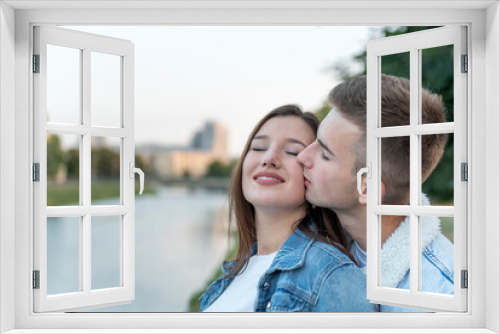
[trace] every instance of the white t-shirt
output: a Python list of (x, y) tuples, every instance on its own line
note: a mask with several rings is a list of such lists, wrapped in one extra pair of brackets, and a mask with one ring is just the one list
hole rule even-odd
[(356, 260), (357, 264), (359, 268), (363, 268), (366, 267), (367, 257), (367, 256), (366, 252), (361, 249), (357, 243), (357, 242), (354, 241), (351, 247), (351, 253)]
[(277, 252), (267, 255), (255, 255), (250, 258), (247, 269), (242, 274), (237, 276), (226, 289), (204, 312), (254, 312), (255, 303), (258, 295), (258, 283), (261, 277), (271, 265)]

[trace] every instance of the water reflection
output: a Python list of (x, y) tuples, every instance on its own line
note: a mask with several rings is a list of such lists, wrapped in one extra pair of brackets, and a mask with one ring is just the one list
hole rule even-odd
[[(227, 221), (227, 193), (205, 190), (191, 190), (179, 188), (159, 188), (156, 194), (136, 197), (136, 298), (132, 303), (123, 305), (87, 310), (93, 312), (184, 312), (188, 310), (189, 298), (197, 291), (205, 286), (206, 282), (220, 265), (228, 246), (226, 227)], [(64, 285), (66, 282), (54, 280), (48, 284)], [(106, 252), (106, 244), (101, 244), (97, 247), (103, 247), (97, 253)], [(109, 284), (106, 282), (94, 282), (99, 286)], [(99, 275), (99, 279), (106, 280), (106, 275)], [(49, 254), (49, 257), (57, 257), (59, 254)], [(109, 279), (114, 279), (110, 274)], [(100, 204), (106, 204), (105, 200)]]

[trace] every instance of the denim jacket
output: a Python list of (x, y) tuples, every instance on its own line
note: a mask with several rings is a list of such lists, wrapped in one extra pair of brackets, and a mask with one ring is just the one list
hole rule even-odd
[[(453, 244), (441, 233), (439, 217), (422, 217), (422, 231), (421, 235), (422, 249), (422, 291), (446, 294), (454, 294), (454, 269)], [(381, 255), (382, 286), (410, 290), (410, 224), (408, 216), (387, 240), (382, 248)], [(380, 312), (418, 312), (419, 310), (387, 305), (380, 305)]]
[[(262, 276), (258, 284), (258, 295), (254, 308), (254, 312), (375, 312), (374, 306), (366, 298), (366, 279), (361, 270), (344, 254), (335, 247), (313, 239), (296, 229), (280, 248), (271, 265)], [(200, 299), (201, 304), (200, 311), (204, 310), (218, 298), (231, 283), (234, 277), (220, 279), (234, 267), (235, 263), (225, 261), (223, 265), (223, 275), (211, 284)], [(252, 255), (257, 252), (257, 245), (253, 244)]]

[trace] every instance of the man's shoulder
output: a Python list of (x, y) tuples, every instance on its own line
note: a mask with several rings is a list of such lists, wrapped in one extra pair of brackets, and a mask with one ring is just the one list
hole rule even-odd
[(439, 233), (427, 247), (423, 250), (423, 254), (427, 260), (441, 271), (452, 279), (453, 278), (454, 262), (454, 246), (449, 239), (445, 237), (442, 233)]
[(428, 248), (438, 253), (442, 253), (445, 255), (451, 255), (453, 254), (454, 246), (452, 242), (442, 233), (439, 233), (433, 240), (429, 245)]
[(355, 265), (353, 261), (344, 253), (341, 250), (334, 246), (318, 240), (314, 240), (306, 256), (307, 258), (312, 259), (324, 265), (322, 266), (339, 265), (337, 266), (346, 265)]
[(366, 279), (362, 272), (350, 258), (334, 246), (315, 239), (313, 239), (304, 256), (302, 265), (295, 270), (287, 271), (282, 278), (283, 283), (293, 282), (294, 289), (304, 291), (308, 291), (316, 295), (325, 289), (333, 291), (341, 290), (362, 289), (366, 289)]

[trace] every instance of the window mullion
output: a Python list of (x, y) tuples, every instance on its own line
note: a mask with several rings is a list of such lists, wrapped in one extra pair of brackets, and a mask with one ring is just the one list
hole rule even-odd
[(92, 126), (90, 130), (92, 135), (96, 136), (107, 137), (119, 137), (121, 138), (126, 137), (130, 135), (130, 131), (128, 129), (120, 128), (105, 128)]
[(412, 294), (418, 291), (420, 272), (419, 240), (418, 217), (412, 212), (418, 204), (420, 188), (419, 181), (420, 167), (418, 150), (418, 137), (413, 130), (419, 123), (420, 105), (420, 67), (419, 63), (420, 53), (418, 49), (412, 48), (410, 51), (410, 128), (412, 128), (410, 135), (410, 225), (410, 290)]
[(85, 207), (81, 206), (66, 206), (62, 207), (56, 206), (50, 206), (46, 208), (46, 213), (47, 217), (72, 217), (83, 216), (89, 212), (90, 208)]
[[(87, 131), (82, 138), (82, 146), (81, 150), (82, 154), (81, 165), (81, 186), (80, 188), (82, 192), (81, 197), (83, 206), (89, 210), (81, 219), (81, 232), (80, 237), (81, 253), (80, 276), (82, 280), (82, 291), (86, 293), (90, 293), (91, 287), (91, 217), (90, 213), (91, 199), (91, 132)], [(91, 98), (90, 93), (91, 89), (90, 85), (91, 83), (90, 72), (91, 66), (90, 49), (83, 49), (82, 58), (82, 124), (86, 129), (90, 129), (90, 112)]]
[[(437, 134), (454, 133), (455, 126), (454, 122), (446, 122), (444, 123), (440, 123), (422, 124), (412, 127), (412, 131), (416, 134), (421, 136), (422, 135), (432, 135)], [(421, 104), (421, 101), (419, 101), (419, 104)]]
[(427, 216), (450, 217), (454, 217), (454, 207), (450, 206), (421, 206), (411, 209), (409, 205), (404, 206), (392, 205), (375, 205), (371, 211), (375, 214), (380, 215), (394, 215), (409, 216), (411, 212), (419, 216)]
[(47, 132), (54, 134), (66, 134), (83, 135), (89, 132), (89, 128), (80, 124), (79, 125), (67, 124), (47, 123), (46, 128), (47, 126)]
[(412, 133), (419, 135), (426, 135), (450, 133), (454, 133), (455, 126), (455, 122), (448, 122), (444, 123), (419, 124), (411, 126), (381, 127), (382, 128), (373, 129), (373, 135), (381, 138), (398, 137), (403, 136), (407, 136)]
[(130, 209), (131, 208), (123, 205), (99, 205), (97, 206), (92, 206), (91, 209), (91, 214), (97, 216), (111, 216), (124, 215), (128, 213), (129, 213)]

